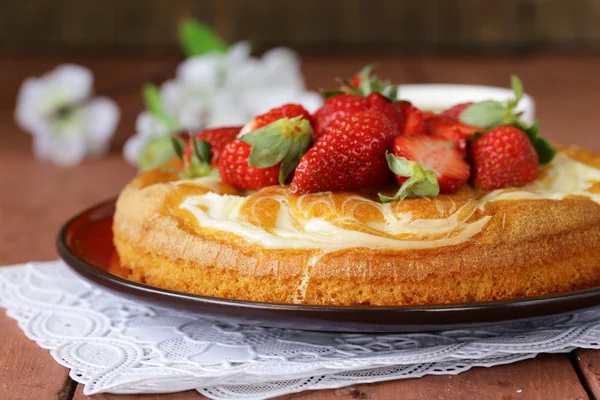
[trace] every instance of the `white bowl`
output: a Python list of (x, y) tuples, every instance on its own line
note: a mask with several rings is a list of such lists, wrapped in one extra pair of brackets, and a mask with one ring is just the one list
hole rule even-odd
[[(417, 107), (424, 110), (440, 111), (462, 102), (473, 101), (477, 102), (485, 100), (490, 100), (503, 101), (514, 98), (512, 90), (500, 87), (454, 84), (409, 84), (405, 85), (399, 85), (399, 95), (402, 100), (408, 100)], [(531, 96), (524, 94), (515, 111), (522, 112), (521, 120), (530, 126), (535, 120), (535, 103)]]

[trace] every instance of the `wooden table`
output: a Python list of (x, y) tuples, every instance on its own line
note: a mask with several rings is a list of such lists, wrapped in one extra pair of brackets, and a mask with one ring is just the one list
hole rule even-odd
[[(52, 58), (39, 56), (0, 60), (0, 207), (0, 265), (36, 260), (55, 260), (54, 238), (58, 228), (72, 214), (89, 205), (117, 194), (122, 186), (134, 176), (135, 170), (121, 159), (120, 148), (125, 138), (133, 132), (135, 117), (142, 107), (139, 92), (140, 84), (147, 80), (161, 80), (172, 76), (177, 60), (94, 58)], [(598, 124), (600, 101), (600, 57), (580, 56), (540, 56), (512, 58), (421, 56), (403, 57), (389, 55), (334, 56), (306, 57), (304, 67), (309, 88), (329, 87), (335, 76), (348, 76), (368, 62), (379, 59), (379, 75), (391, 77), (395, 82), (427, 83), (434, 82), (486, 84), (505, 86), (512, 72), (522, 77), (526, 89), (536, 100), (544, 136), (554, 140), (575, 143), (600, 151), (600, 130)], [(114, 142), (114, 151), (105, 158), (87, 161), (76, 168), (62, 168), (36, 162), (32, 156), (30, 138), (13, 123), (14, 100), (21, 81), (26, 77), (43, 73), (59, 62), (81, 62), (95, 72), (97, 92), (112, 96), (121, 106), (122, 120)], [(534, 359), (494, 368), (475, 368), (457, 376), (434, 376), (284, 396), (281, 399), (580, 399), (600, 397), (600, 351), (583, 350), (561, 355), (541, 355)], [(0, 318), (0, 399), (85, 399), (81, 386), (69, 378), (67, 369), (55, 362), (48, 353), (26, 338), (14, 322), (2, 312)], [(200, 395), (192, 391), (171, 395), (126, 396), (96, 395), (96, 399), (142, 400), (157, 399), (200, 399)]]

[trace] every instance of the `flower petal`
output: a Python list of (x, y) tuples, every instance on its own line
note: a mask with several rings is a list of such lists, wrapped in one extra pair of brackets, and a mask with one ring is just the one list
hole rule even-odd
[(86, 115), (86, 136), (88, 149), (92, 154), (96, 155), (105, 153), (108, 149), (109, 143), (119, 121), (120, 113), (116, 103), (108, 98), (102, 97), (97, 97), (88, 103), (84, 108)]
[(218, 83), (218, 69), (220, 61), (220, 56), (217, 54), (209, 53), (205, 55), (189, 58), (181, 63), (177, 68), (177, 78), (187, 85), (196, 85), (212, 87), (216, 87)]
[(82, 66), (71, 64), (65, 64), (57, 67), (52, 71), (43, 77), (44, 83), (48, 85), (54, 90), (60, 90), (64, 100), (70, 103), (76, 103), (84, 100), (91, 95), (93, 80), (93, 76), (90, 70)]
[(41, 135), (36, 135), (33, 142), (34, 148), (34, 153), (38, 159), (47, 160), (59, 165), (66, 166), (72, 166), (81, 162), (86, 157), (86, 147), (83, 135), (67, 137), (60, 137), (45, 134)]

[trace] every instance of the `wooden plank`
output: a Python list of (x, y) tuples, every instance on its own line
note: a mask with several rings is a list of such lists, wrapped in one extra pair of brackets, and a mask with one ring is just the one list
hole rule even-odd
[(584, 384), (588, 389), (589, 393), (596, 398), (600, 398), (600, 350), (581, 349), (574, 352), (575, 359), (579, 368), (580, 376), (584, 382)]
[(4, 311), (0, 309), (0, 333), (2, 337), (0, 341), (0, 399), (20, 400), (41, 399), (57, 399), (61, 400), (70, 398), (71, 381), (68, 376), (68, 370), (54, 361), (47, 350), (41, 348), (34, 342), (28, 339), (22, 332), (15, 321), (6, 316)]
[(277, 397), (278, 400), (331, 400), (354, 399), (384, 400), (391, 399), (413, 400), (430, 399), (458, 400), (467, 399), (489, 400), (534, 399), (544, 400), (548, 399), (577, 400), (589, 399), (574, 372), (566, 355), (540, 355), (536, 359), (490, 368), (475, 368), (458, 375), (427, 376), (420, 378), (360, 385), (340, 389), (315, 392), (308, 392)]

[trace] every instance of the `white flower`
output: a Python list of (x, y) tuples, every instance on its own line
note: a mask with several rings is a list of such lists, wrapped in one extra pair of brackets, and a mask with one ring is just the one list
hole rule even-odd
[[(306, 90), (300, 67), (300, 60), (296, 53), (286, 48), (276, 48), (265, 53), (261, 58), (251, 57), (249, 45), (245, 42), (239, 42), (230, 46), (226, 53), (210, 53), (200, 56), (190, 57), (178, 66), (175, 79), (165, 82), (160, 88), (162, 105), (166, 113), (175, 121), (176, 129), (169, 133), (166, 129), (152, 128), (166, 135), (188, 130), (195, 131), (213, 127), (243, 125), (255, 116), (266, 112), (270, 109), (288, 103), (299, 103), (306, 107), (308, 111), (313, 112), (322, 104), (321, 95)], [(140, 130), (138, 125), (137, 134), (126, 143), (124, 153), (127, 160), (139, 166), (145, 143), (150, 143), (149, 134)], [(158, 119), (154, 117), (153, 124), (161, 124)], [(158, 147), (154, 144), (152, 152)]]
[(15, 118), (19, 126), (33, 136), (33, 146), (35, 157), (62, 165), (73, 165), (79, 163), (88, 155), (100, 155), (106, 152), (119, 119), (119, 110), (113, 101), (103, 97), (91, 98), (93, 81), (93, 74), (87, 69), (79, 65), (60, 65), (52, 71), (38, 78), (28, 78), (21, 86), (16, 105)]

